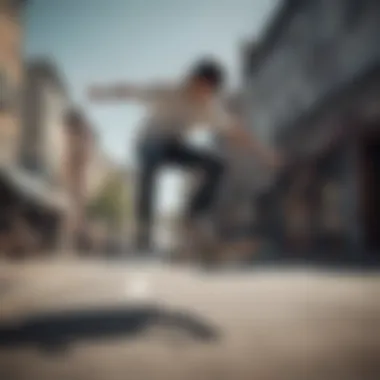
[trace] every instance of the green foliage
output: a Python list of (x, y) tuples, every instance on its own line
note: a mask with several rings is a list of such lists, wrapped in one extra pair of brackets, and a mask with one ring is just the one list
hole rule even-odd
[(113, 174), (106, 182), (99, 193), (95, 198), (88, 206), (87, 213), (89, 217), (106, 222), (110, 226), (118, 227), (122, 224), (126, 217), (130, 217), (132, 209), (130, 198), (130, 189), (126, 186), (126, 182), (120, 174)]

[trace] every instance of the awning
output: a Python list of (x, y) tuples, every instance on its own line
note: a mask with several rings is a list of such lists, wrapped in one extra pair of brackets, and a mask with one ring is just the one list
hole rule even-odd
[(31, 173), (24, 169), (15, 166), (3, 165), (0, 168), (2, 177), (18, 192), (20, 196), (25, 198), (34, 203), (43, 207), (47, 207), (59, 211), (66, 212), (70, 205), (70, 199), (64, 191), (58, 188), (55, 188), (43, 179)]

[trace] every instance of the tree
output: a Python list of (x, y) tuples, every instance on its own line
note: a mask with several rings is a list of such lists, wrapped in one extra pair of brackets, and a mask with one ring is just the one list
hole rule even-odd
[(121, 227), (125, 219), (131, 217), (132, 207), (130, 196), (130, 188), (122, 173), (112, 173), (98, 194), (88, 206), (87, 213), (89, 217), (106, 222), (110, 227)]

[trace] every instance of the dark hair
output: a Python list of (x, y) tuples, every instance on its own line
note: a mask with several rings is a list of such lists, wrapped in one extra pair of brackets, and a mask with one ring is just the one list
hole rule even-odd
[(223, 67), (217, 62), (211, 59), (203, 59), (195, 64), (190, 72), (190, 79), (198, 79), (206, 81), (213, 87), (217, 89), (221, 88), (224, 84), (225, 78), (225, 73)]

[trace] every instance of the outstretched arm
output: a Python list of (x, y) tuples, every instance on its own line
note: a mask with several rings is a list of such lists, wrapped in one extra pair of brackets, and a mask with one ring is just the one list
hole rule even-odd
[(225, 104), (217, 102), (213, 110), (212, 117), (210, 124), (216, 126), (226, 137), (229, 140), (234, 144), (242, 148), (249, 150), (254, 153), (257, 158), (265, 165), (276, 168), (284, 165), (284, 160), (281, 154), (275, 150), (268, 147), (263, 144), (244, 126), (244, 122), (241, 111), (237, 112), (231, 109)]
[(281, 154), (275, 150), (268, 147), (263, 144), (250, 132), (246, 130), (237, 119), (231, 126), (231, 127), (226, 130), (228, 138), (238, 145), (252, 151), (260, 161), (264, 164), (268, 166), (277, 168), (284, 164), (284, 160)]
[(90, 100), (99, 102), (118, 101), (127, 101), (147, 103), (156, 101), (157, 100), (171, 92), (172, 88), (167, 85), (140, 86), (131, 84), (115, 83), (117, 84), (103, 85), (93, 85), (88, 90), (88, 96)]

